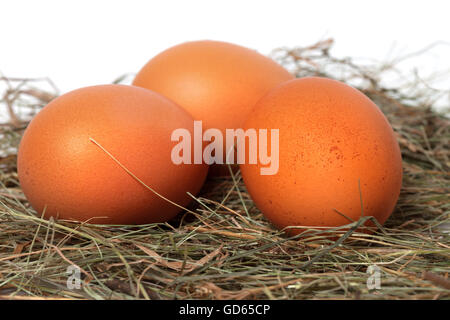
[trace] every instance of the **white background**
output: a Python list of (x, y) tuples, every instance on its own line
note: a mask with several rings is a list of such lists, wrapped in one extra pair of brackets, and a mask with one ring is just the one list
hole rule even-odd
[[(50, 77), (63, 93), (79, 87), (110, 82), (125, 73), (136, 72), (155, 54), (175, 44), (190, 40), (208, 39), (228, 41), (255, 49), (264, 54), (279, 46), (304, 46), (332, 36), (336, 42), (332, 52), (338, 56), (362, 57), (385, 60), (419, 50), (435, 42), (441, 43), (425, 54), (401, 65), (407, 71), (417, 67), (423, 78), (430, 74), (450, 72), (450, 9), (444, 0), (410, 1), (345, 1), (242, 1), (92, 1), (40, 1), (0, 0), (0, 73), (10, 77)], [(442, 89), (450, 88), (449, 77), (435, 84)]]

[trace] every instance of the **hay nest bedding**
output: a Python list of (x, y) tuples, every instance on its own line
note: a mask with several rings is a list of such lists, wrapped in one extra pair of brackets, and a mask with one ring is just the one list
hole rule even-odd
[[(190, 208), (194, 213), (185, 212), (169, 223), (137, 226), (106, 226), (44, 220), (37, 216), (24, 197), (17, 179), (16, 164), (17, 145), (29, 119), (59, 93), (49, 79), (13, 79), (0, 76), (1, 106), (9, 112), (9, 118), (0, 125), (0, 299), (342, 299), (450, 299), (450, 241), (449, 198), (450, 188), (449, 157), (450, 121), (447, 113), (434, 111), (433, 105), (448, 92), (435, 91), (416, 77), (394, 88), (383, 85), (383, 75), (395, 69), (395, 63), (359, 64), (352, 59), (337, 59), (330, 54), (332, 39), (311, 46), (291, 49), (281, 48), (274, 51), (273, 57), (299, 77), (315, 75), (334, 78), (355, 86), (377, 103), (392, 124), (402, 151), (404, 178), (400, 199), (392, 216), (379, 231), (371, 235), (354, 231), (341, 232), (338, 242), (311, 230), (306, 237), (289, 237), (273, 228), (253, 204), (238, 173), (233, 177), (210, 179)], [(74, 264), (80, 268), (82, 285), (80, 289), (67, 289), (67, 267)], [(368, 269), (375, 264), (378, 268), (381, 288), (368, 289)], [(115, 83), (126, 81), (126, 77), (121, 77)]]

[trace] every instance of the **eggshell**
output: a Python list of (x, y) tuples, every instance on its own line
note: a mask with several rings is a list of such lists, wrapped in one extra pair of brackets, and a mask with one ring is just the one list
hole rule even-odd
[[(279, 129), (279, 169), (276, 175), (261, 175), (262, 163), (241, 165), (243, 179), (255, 204), (270, 221), (279, 228), (291, 226), (336, 227), (352, 222), (337, 212), (339, 212), (356, 222), (362, 215), (375, 217), (381, 224), (385, 222), (392, 212), (399, 196), (402, 180), (402, 163), (400, 150), (393, 131), (385, 117), (376, 105), (361, 92), (343, 83), (326, 78), (310, 77), (289, 81), (274, 89), (259, 101), (245, 123), (245, 129)], [(299, 233), (299, 229), (291, 233)]]
[[(134, 80), (133, 85), (143, 87), (160, 93), (174, 101), (184, 108), (197, 120), (202, 120), (204, 129), (213, 128), (220, 129), (225, 135), (225, 129), (240, 128), (255, 104), (261, 97), (274, 87), (283, 82), (295, 78), (288, 71), (271, 59), (262, 55), (255, 51), (230, 43), (215, 41), (194, 41), (180, 44), (168, 49), (151, 59), (139, 72)], [(216, 172), (229, 173), (228, 168), (224, 167)]]
[[(111, 157), (115, 159), (139, 179), (164, 197), (182, 206), (186, 206), (192, 198), (186, 192), (195, 194), (200, 190), (207, 173), (207, 165), (175, 165), (171, 160), (171, 152), (175, 142), (171, 142), (171, 134), (174, 129), (185, 128), (192, 131), (193, 119), (186, 111), (159, 94), (138, 87), (119, 85), (103, 85), (79, 89), (58, 97), (41, 110), (30, 123), (23, 136), (18, 153), (18, 176), (24, 193), (38, 214), (71, 220), (110, 224), (129, 224), (163, 222), (176, 215), (180, 208), (157, 196), (134, 178)], [(110, 157), (99, 145), (109, 152)]]

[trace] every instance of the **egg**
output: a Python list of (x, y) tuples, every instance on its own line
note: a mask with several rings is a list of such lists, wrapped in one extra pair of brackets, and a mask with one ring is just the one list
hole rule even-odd
[[(168, 49), (151, 59), (139, 72), (133, 81), (133, 85), (146, 88), (162, 94), (186, 109), (196, 120), (201, 120), (204, 130), (211, 128), (218, 129), (224, 134), (226, 129), (241, 128), (245, 120), (257, 101), (270, 90), (283, 82), (295, 78), (288, 71), (271, 59), (253, 50), (233, 44), (219, 41), (193, 41), (180, 44)], [(217, 172), (228, 173), (228, 168), (221, 168)], [(224, 163), (226, 151), (224, 146), (223, 159)]]
[(83, 88), (65, 94), (55, 99), (42, 109), (31, 121), (22, 138), (18, 152), (18, 173), (20, 184), (26, 197), (39, 216), (103, 224), (134, 224), (164, 222), (175, 216), (192, 199), (187, 193), (196, 194), (200, 189), (206, 177), (208, 166), (203, 164), (174, 164), (171, 160), (171, 153), (175, 142), (170, 141), (173, 130), (181, 128), (192, 131), (193, 119), (186, 111), (165, 97), (146, 89), (122, 85), (102, 85)]
[[(402, 182), (402, 161), (399, 146), (393, 131), (386, 118), (375, 104), (361, 92), (343, 83), (331, 79), (315, 77), (307, 77), (286, 82), (272, 90), (258, 102), (245, 123), (244, 128), (278, 130), (278, 171), (274, 174), (262, 174), (261, 169), (268, 166), (259, 161), (255, 164), (247, 163), (241, 165), (242, 176), (251, 198), (264, 215), (278, 228), (298, 226), (319, 227), (336, 227), (348, 224), (364, 216), (372, 216), (382, 225), (393, 211), (399, 196)], [(300, 228), (288, 228), (290, 233), (297, 234), (301, 232)], [(276, 152), (276, 145), (271, 144), (269, 150)]]

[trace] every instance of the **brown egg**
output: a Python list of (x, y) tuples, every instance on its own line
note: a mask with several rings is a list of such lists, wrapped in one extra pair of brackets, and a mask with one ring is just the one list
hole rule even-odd
[[(273, 90), (258, 102), (245, 124), (245, 129), (279, 129), (279, 165), (277, 173), (272, 175), (261, 175), (261, 168), (268, 167), (260, 162), (252, 165), (248, 163), (241, 166), (243, 179), (255, 204), (270, 221), (279, 228), (291, 226), (334, 227), (351, 223), (344, 215), (356, 222), (361, 216), (374, 216), (381, 224), (385, 222), (392, 212), (398, 199), (402, 181), (402, 163), (400, 150), (393, 131), (385, 117), (376, 105), (361, 92), (345, 84), (330, 79), (313, 77), (289, 81)], [(269, 150), (275, 150), (273, 144)]]
[[(260, 54), (253, 50), (229, 43), (216, 41), (195, 41), (181, 44), (168, 49), (150, 60), (138, 73), (133, 84), (160, 93), (174, 101), (184, 108), (197, 120), (202, 120), (204, 129), (216, 128), (225, 133), (225, 129), (241, 128), (245, 120), (257, 101), (272, 88), (283, 82), (295, 78), (289, 72), (271, 59)], [(218, 173), (228, 173), (228, 168), (213, 169)]]
[[(171, 142), (171, 133), (178, 128), (193, 129), (193, 119), (186, 111), (159, 94), (138, 87), (119, 85), (103, 85), (79, 89), (56, 98), (38, 113), (28, 126), (21, 141), (18, 154), (18, 173), (21, 186), (26, 196), (38, 214), (63, 219), (109, 224), (129, 224), (163, 222), (175, 216), (181, 209), (169, 201), (185, 207), (191, 199), (187, 192), (195, 194), (200, 190), (207, 173), (207, 165), (175, 165), (171, 160), (171, 152), (175, 142)], [(144, 184), (167, 199), (163, 199), (147, 188)]]

